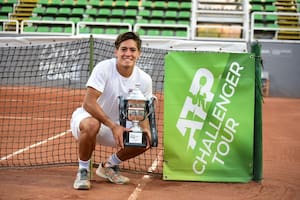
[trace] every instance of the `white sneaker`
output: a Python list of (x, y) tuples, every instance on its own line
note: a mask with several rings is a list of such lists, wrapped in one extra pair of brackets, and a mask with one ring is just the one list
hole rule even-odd
[(74, 189), (81, 190), (89, 190), (91, 187), (91, 185), (89, 177), (89, 173), (87, 169), (79, 169), (77, 173), (77, 175), (73, 185)]
[(97, 175), (108, 180), (113, 183), (118, 184), (125, 184), (129, 182), (131, 180), (127, 177), (123, 176), (119, 174), (119, 168), (118, 166), (110, 167), (104, 167), (102, 163), (100, 163), (98, 169), (97, 167), (96, 173)]

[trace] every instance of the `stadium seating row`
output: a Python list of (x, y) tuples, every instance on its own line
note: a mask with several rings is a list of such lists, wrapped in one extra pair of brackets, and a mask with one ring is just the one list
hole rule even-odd
[[(26, 22), (29, 20), (34, 20), (28, 23), (23, 23), (23, 33), (64, 33), (69, 34), (74, 33), (74, 27), (79, 23), (86, 23), (78, 27), (77, 33), (84, 34), (92, 33), (105, 34), (116, 34), (128, 28), (128, 23), (132, 27), (138, 24), (140, 35), (181, 37), (190, 35), (189, 27), (196, 31), (194, 35), (201, 37), (218, 37), (230, 33), (232, 38), (239, 38), (244, 37), (243, 33), (245, 13), (244, 8), (246, 0), (214, 0), (213, 2), (209, 0), (198, 0), (197, 8), (192, 8), (192, 0), (182, 0), (178, 1), (170, 0), (161, 1), (143, 0), (73, 0), (25, 0), (21, 1), (15, 0), (0, 0), (1, 5), (0, 10), (0, 19), (13, 19)], [(300, 0), (249, 0), (250, 4), (249, 14), (254, 13), (254, 27), (258, 28), (274, 28), (274, 30), (265, 31), (257, 30), (263, 34), (270, 33), (273, 38), (276, 32), (275, 29), (281, 26), (282, 21), (277, 15), (264, 13), (284, 12), (283, 7), (290, 12), (299, 9)], [(31, 10), (28, 17), (19, 12), (25, 9), (20, 7), (21, 2), (30, 2), (32, 7), (26, 6), (26, 11)], [(7, 24), (2, 26), (0, 32), (8, 30)], [(196, 19), (192, 21), (192, 13), (196, 13)], [(293, 5), (289, 7), (287, 5), (289, 1)], [(240, 27), (238, 32), (236, 27)], [(74, 23), (72, 27), (70, 22)], [(161, 26), (162, 25), (167, 25), (167, 27)], [(39, 24), (39, 21), (44, 22)], [(296, 25), (299, 25), (299, 21)]]

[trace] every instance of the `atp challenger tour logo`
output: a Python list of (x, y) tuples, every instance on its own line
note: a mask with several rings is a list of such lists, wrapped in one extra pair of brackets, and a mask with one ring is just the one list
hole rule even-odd
[(190, 95), (186, 97), (178, 120), (176, 126), (177, 128), (184, 137), (188, 137), (187, 151), (191, 149), (196, 152), (193, 163), (191, 167), (196, 174), (204, 174), (207, 163), (217, 163), (223, 165), (225, 163), (224, 159), (230, 152), (230, 144), (234, 141), (236, 129), (239, 125), (239, 122), (231, 116), (227, 116), (228, 108), (231, 102), (231, 98), (235, 95), (236, 88), (240, 80), (241, 75), (240, 73), (244, 68), (237, 62), (232, 62), (224, 77), (224, 81), (220, 82), (218, 93), (214, 94), (212, 90), (215, 79), (213, 74), (208, 68), (202, 68), (198, 69), (193, 78), (191, 85), (189, 89)]

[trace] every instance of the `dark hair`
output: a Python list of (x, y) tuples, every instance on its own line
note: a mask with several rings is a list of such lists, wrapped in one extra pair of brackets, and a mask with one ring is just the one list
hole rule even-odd
[(115, 43), (115, 48), (117, 49), (119, 48), (121, 43), (127, 40), (131, 39), (135, 41), (137, 45), (138, 50), (141, 50), (141, 46), (142, 42), (138, 34), (134, 32), (126, 32), (121, 34), (116, 38)]

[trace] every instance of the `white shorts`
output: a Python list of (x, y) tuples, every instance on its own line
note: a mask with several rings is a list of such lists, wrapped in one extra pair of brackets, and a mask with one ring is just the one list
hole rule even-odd
[[(88, 112), (81, 107), (79, 107), (73, 112), (71, 122), (70, 120), (70, 125), (73, 137), (74, 136), (78, 141), (78, 139), (80, 135), (80, 130), (79, 126), (81, 121), (86, 118), (91, 116)], [(102, 124), (97, 135), (96, 142), (99, 144), (106, 146), (110, 146), (114, 147), (116, 146), (115, 142), (111, 129), (106, 126)]]

